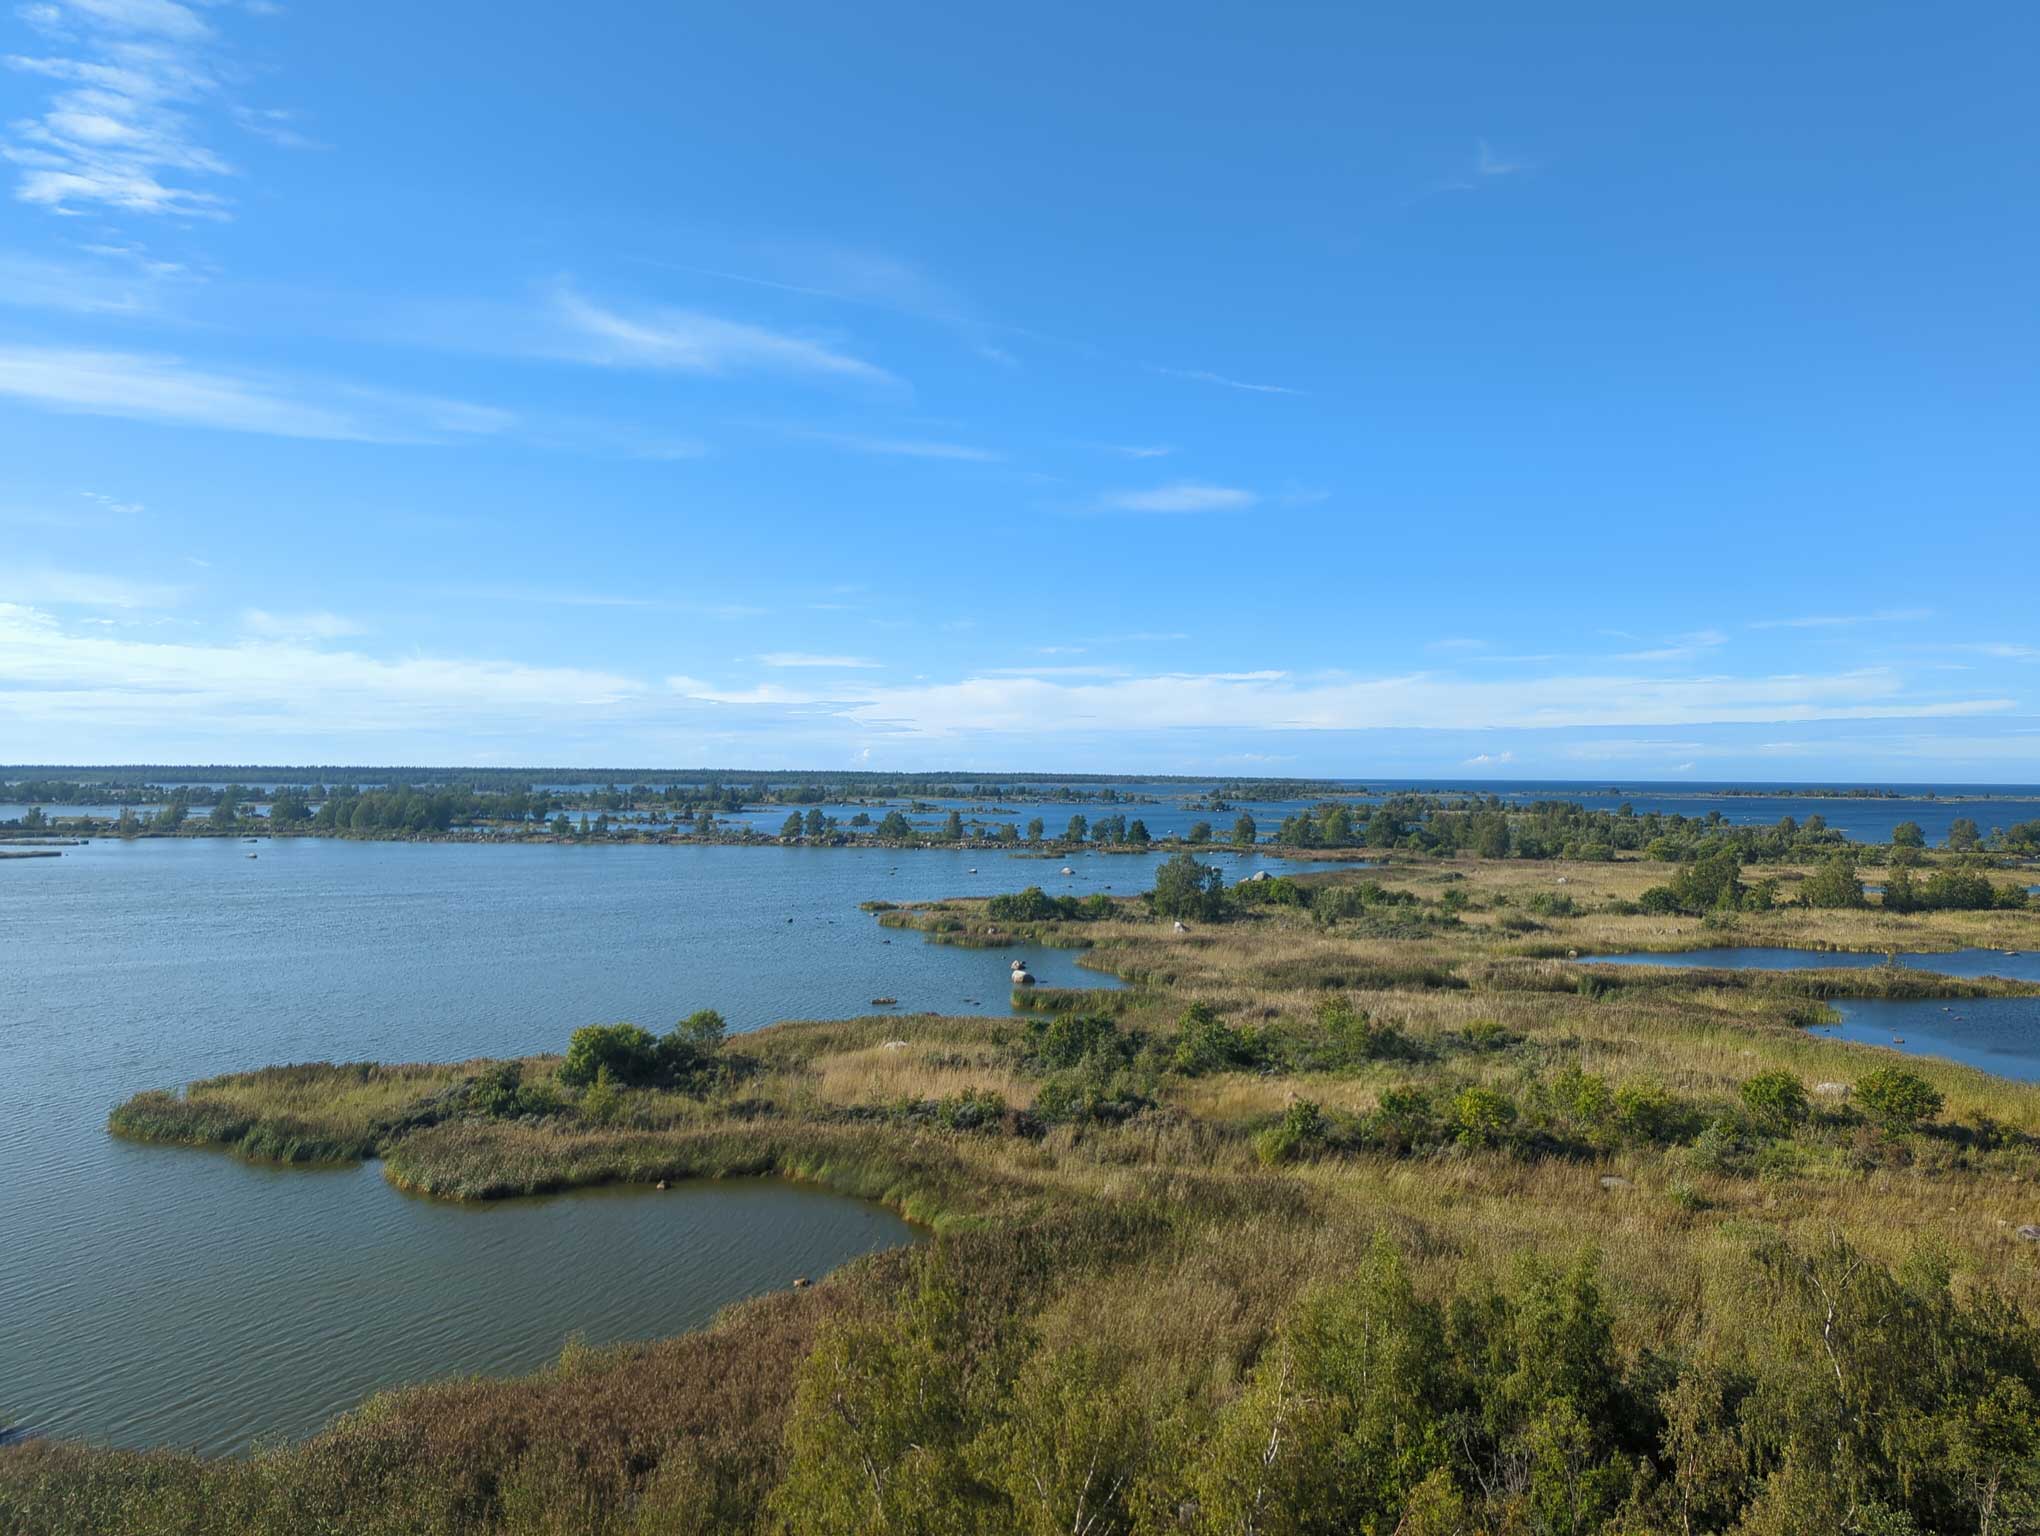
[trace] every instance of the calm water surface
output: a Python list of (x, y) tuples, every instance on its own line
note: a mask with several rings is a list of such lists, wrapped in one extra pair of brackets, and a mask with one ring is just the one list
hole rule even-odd
[(1815, 1028), (1812, 1033), (1890, 1049), (1895, 1052), (1954, 1060), (2000, 1076), (2026, 1081), (2040, 1081), (2040, 997), (2007, 997), (1940, 1001), (1839, 1000), (1832, 1004), (1842, 1016), (1842, 1024)]
[[(1065, 950), (979, 951), (937, 946), (878, 928), (859, 901), (992, 893), (1038, 882), (1057, 894), (1146, 889), (1156, 856), (1076, 856), (1071, 865), (978, 852), (694, 847), (505, 847), (304, 841), (99, 841), (54, 858), (0, 863), (0, 1411), (52, 1433), (129, 1444), (234, 1449), (262, 1435), (300, 1435), (376, 1388), (460, 1372), (527, 1370), (580, 1330), (593, 1342), (659, 1336), (703, 1323), (718, 1306), (909, 1238), (905, 1223), (864, 1204), (764, 1182), (588, 1194), (470, 1209), (414, 1200), (388, 1189), (376, 1168), (315, 1173), (254, 1168), (218, 1154), (140, 1147), (107, 1136), (105, 1113), (132, 1091), (280, 1061), (445, 1060), (557, 1050), (579, 1023), (629, 1018), (657, 1030), (698, 1007), (718, 1007), (738, 1030), (784, 1018), (857, 1016), (884, 995), (909, 1008), (1004, 1011), (1016, 953), (1048, 984), (1111, 985)], [(1279, 863), (1225, 857), (1231, 879)]]

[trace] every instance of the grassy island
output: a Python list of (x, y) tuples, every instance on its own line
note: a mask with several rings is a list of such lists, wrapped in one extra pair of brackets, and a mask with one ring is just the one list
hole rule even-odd
[(2040, 946), (2040, 914), (2010, 907), (1906, 912), (1810, 904), (1820, 866), (1778, 863), (1762, 901), (1661, 902), (1662, 864), (1400, 856), (1363, 870), (1331, 853), (1311, 874), (1232, 885), (1186, 857), (1146, 897), (1063, 904), (1035, 892), (880, 909), (877, 921), (945, 943), (1064, 943), (1132, 984), (1124, 993), (1058, 992), (1019, 1017), (894, 1016), (784, 1024), (734, 1037), (703, 1012), (668, 1033), (563, 1020), (561, 1054), (511, 1062), (279, 1066), (136, 1096), (111, 1116), (117, 1134), (292, 1163), (379, 1158), (390, 1182), (430, 1197), (488, 1199), (602, 1183), (777, 1174), (883, 1202), (933, 1229), (932, 1241), (730, 1309), (710, 1330), (651, 1345), (572, 1353), (548, 1373), (389, 1392), (302, 1444), (229, 1460), (29, 1442), (0, 1450), (0, 1530), (241, 1533), (1335, 1533), (1465, 1536), (2020, 1532), (2040, 1526), (2040, 1086), (1809, 1034), (1837, 997), (1967, 999), (2040, 989), (1889, 967), (1773, 972), (1612, 967), (1582, 956), (1754, 944), (1880, 953)]

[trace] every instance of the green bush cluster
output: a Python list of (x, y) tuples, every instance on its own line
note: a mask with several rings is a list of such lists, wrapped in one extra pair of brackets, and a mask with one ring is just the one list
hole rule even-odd
[(1094, 921), (1114, 917), (1117, 909), (1111, 897), (1101, 892), (1082, 898), (1071, 895), (1051, 897), (1038, 886), (1030, 886), (1019, 892), (993, 896), (987, 903), (986, 912), (989, 917), (1003, 922), (1076, 921)]
[(696, 1088), (719, 1066), (726, 1029), (724, 1018), (715, 1010), (703, 1009), (690, 1016), (661, 1038), (631, 1023), (585, 1026), (573, 1032), (558, 1076), (568, 1086), (590, 1089), (603, 1080), (618, 1088), (657, 1086)]
[[(2024, 1530), (2040, 1500), (2040, 1341), (2032, 1325), (1989, 1293), (1964, 1300), (1929, 1255), (1894, 1271), (1841, 1244), (1759, 1243), (1741, 1263), (1748, 1296), (1705, 1355), (1626, 1347), (1594, 1254), (1557, 1264), (1524, 1255), (1498, 1282), (1469, 1273), (1439, 1295), (1423, 1292), (1398, 1246), (1379, 1237), (1352, 1272), (1295, 1302), (1257, 1353), (1239, 1390), (1213, 1405), (1129, 1345), (1121, 1327), (1030, 1340), (1002, 1286), (964, 1285), (938, 1255), (924, 1265), (921, 1288), (890, 1314), (830, 1326), (802, 1369), (785, 1435), (786, 1470), (768, 1503), (784, 1536), (867, 1536), (898, 1531), (1046, 1536), (1049, 1532), (1428, 1536), (1481, 1532), (1529, 1536), (1856, 1533), (1866, 1536)], [(1291, 1105), (1300, 1140), (1308, 1141), (1315, 1105)]]

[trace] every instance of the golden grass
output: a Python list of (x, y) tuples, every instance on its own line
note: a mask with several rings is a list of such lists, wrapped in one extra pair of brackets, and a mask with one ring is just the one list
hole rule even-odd
[(1036, 1084), (1016, 1071), (1009, 1052), (982, 1044), (954, 1046), (911, 1042), (896, 1047), (888, 1043), (816, 1057), (809, 1067), (816, 1077), (815, 1092), (822, 1101), (837, 1105), (870, 1106), (953, 1097), (969, 1090), (994, 1092), (1015, 1108), (1032, 1104)]

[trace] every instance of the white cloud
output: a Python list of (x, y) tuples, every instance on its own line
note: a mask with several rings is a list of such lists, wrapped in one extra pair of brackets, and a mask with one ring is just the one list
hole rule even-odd
[(1176, 452), (1172, 446), (1166, 445), (1143, 446), (1139, 445), (1111, 445), (1110, 451), (1126, 458), (1140, 460), (1154, 459), (1168, 456)]
[(1815, 629), (1849, 627), (1872, 623), (1919, 622), (1932, 616), (1932, 610), (1925, 608), (1881, 610), (1867, 614), (1803, 616), (1752, 621), (1748, 627), (1759, 630), (1782, 628)]
[(196, 369), (175, 356), (30, 346), (0, 346), (0, 394), (58, 411), (298, 438), (393, 443), (422, 443), (442, 440), (445, 436), (487, 434), (505, 430), (514, 420), (506, 413), (464, 402), (336, 385), (307, 386)]
[(1683, 635), (1656, 647), (1618, 654), (1614, 659), (1622, 661), (1664, 661), (1689, 659), (1703, 652), (1725, 645), (1728, 637), (1721, 631), (1714, 629), (1704, 629)]
[(970, 462), (1001, 462), (1005, 456), (995, 451), (974, 446), (940, 441), (873, 437), (855, 434), (811, 432), (798, 435), (854, 451), (873, 455)]
[[(461, 657), (378, 658), (310, 634), (319, 625), (280, 619), (255, 626), (298, 634), (244, 632), (232, 640), (161, 642), (83, 615), (67, 620), (15, 595), (27, 582), (0, 582), (0, 739), (37, 739), (59, 758), (124, 750), (135, 755), (255, 756), (256, 745), (315, 741), (373, 758), (375, 742), (440, 742), (439, 752), (470, 753), (491, 741), (510, 759), (575, 739), (663, 756), (662, 747), (720, 743), (767, 755), (874, 744), (909, 756), (917, 742), (943, 753), (990, 743), (1132, 741), (1200, 732), (1229, 746), (1280, 749), (1282, 738), (1313, 732), (1590, 729), (1607, 732), (1803, 722), (1936, 721), (2001, 715), (2015, 707), (2010, 699), (1927, 692), (1890, 668), (1754, 677), (1640, 677), (1609, 669), (1494, 683), (1424, 672), (1385, 676), (1264, 670), (1107, 675), (1030, 668), (896, 684), (853, 668), (792, 681), (730, 686), (683, 675), (654, 682), (597, 670)], [(104, 585), (64, 585), (36, 576), (43, 604), (73, 597), (108, 604), (162, 595)], [(1700, 761), (1704, 754), (1686, 741), (1658, 737), (1653, 763)], [(864, 659), (785, 653), (775, 659), (833, 667)]]
[(328, 146), (300, 132), (293, 125), (298, 115), (286, 109), (260, 109), (237, 105), (231, 109), (231, 115), (236, 124), (245, 131), (283, 148), (320, 151)]
[(1177, 482), (1148, 490), (1118, 493), (1104, 497), (1100, 505), (1113, 510), (1158, 513), (1189, 513), (1246, 509), (1256, 505), (1260, 498), (1250, 490), (1193, 482)]
[(1464, 766), (1501, 766), (1511, 764), (1515, 761), (1515, 755), (1513, 751), (1506, 750), (1499, 753), (1480, 753), (1465, 760)]
[(1166, 376), (1217, 385), (1237, 390), (1256, 393), (1299, 396), (1306, 392), (1285, 386), (1241, 381), (1209, 370), (1186, 370), (1159, 366), (1155, 371)]
[(64, 54), (40, 56), (10, 55), (10, 68), (57, 84), (41, 115), (15, 120), (0, 143), (0, 155), (19, 168), (16, 199), (65, 214), (97, 207), (133, 214), (226, 217), (227, 198), (199, 183), (235, 174), (233, 166), (204, 143), (190, 109), (218, 91), (218, 71), (206, 56), (217, 41), (212, 26), (191, 7), (168, 0), (55, 0), (26, 7), (21, 13), (35, 28), (70, 46)]
[(1476, 175), (1485, 178), (1505, 177), (1533, 168), (1533, 163), (1525, 159), (1498, 154), (1485, 138), (1478, 140), (1474, 171)]
[(1018, 667), (1003, 667), (983, 669), (986, 675), (1001, 677), (1075, 677), (1114, 678), (1128, 676), (1127, 668), (1105, 664), (1057, 664), (1044, 666)]
[(1999, 659), (2012, 660), (2029, 660), (2040, 658), (2040, 646), (2014, 642), (1984, 642), (1980, 643), (1957, 645), (1955, 649)]
[(21, 603), (46, 603), (98, 608), (137, 609), (169, 606), (181, 599), (184, 589), (171, 585), (98, 573), (42, 567), (8, 568), (0, 577), (0, 599)]
[[(52, 261), (13, 254), (0, 254), (0, 304), (22, 308), (43, 309), (88, 315), (138, 316), (155, 313), (163, 307), (167, 284), (179, 272), (174, 264), (158, 264), (159, 271), (140, 264), (125, 270), (109, 270), (103, 265)], [(128, 255), (122, 248), (101, 246), (86, 248), (103, 257)]]
[[(0, 738), (108, 742), (206, 741), (243, 751), (259, 740), (339, 734), (367, 745), (383, 734), (432, 730), (469, 740), (491, 731), (526, 733), (576, 721), (615, 719), (629, 711), (649, 691), (639, 681), (599, 671), (486, 660), (413, 656), (391, 661), (284, 640), (252, 639), (233, 644), (143, 642), (112, 633), (79, 633), (34, 607), (0, 602)], [(193, 738), (194, 722), (207, 734)]]
[(2007, 698), (1915, 698), (1889, 669), (1871, 668), (1836, 674), (1759, 677), (1644, 678), (1615, 674), (1483, 682), (1427, 673), (1368, 678), (1332, 673), (1302, 679), (1277, 671), (1160, 674), (1081, 682), (1054, 682), (1039, 669), (1019, 677), (987, 672), (958, 681), (899, 686), (842, 682), (823, 692), (775, 688), (729, 691), (702, 685), (680, 690), (716, 702), (822, 708), (865, 729), (913, 737), (956, 737), (987, 733), (1050, 734), (1079, 730), (1345, 731), (1382, 728), (1471, 729), (1649, 726), (1895, 718), (1950, 718), (2002, 712), (2016, 706)]
[(144, 503), (124, 501), (102, 493), (87, 490), (79, 493), (81, 497), (97, 504), (109, 511), (125, 516), (139, 515), (146, 510)]
[(361, 634), (364, 628), (355, 621), (327, 611), (280, 613), (248, 608), (242, 615), (242, 625), (250, 634), (266, 638), (315, 640), (330, 640)]
[(761, 665), (776, 668), (840, 669), (877, 669), (883, 664), (875, 660), (858, 656), (799, 652), (774, 652), (761, 655), (756, 658)]
[(713, 375), (741, 372), (791, 373), (883, 383), (899, 382), (883, 369), (817, 341), (689, 310), (663, 308), (634, 317), (598, 305), (563, 287), (554, 299), (557, 317), (574, 334), (582, 361), (611, 365), (667, 369)]

